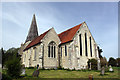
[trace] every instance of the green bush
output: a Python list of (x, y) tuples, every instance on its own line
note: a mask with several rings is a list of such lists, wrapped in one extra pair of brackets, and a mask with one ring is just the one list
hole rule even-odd
[(102, 58), (100, 58), (100, 63), (102, 68), (104, 65), (104, 67), (108, 66), (108, 63), (106, 58), (104, 57)]
[(2, 80), (12, 80), (12, 79), (9, 75), (3, 74), (2, 75)]
[(118, 58), (116, 59), (117, 63), (117, 67), (120, 67), (120, 58)]
[[(21, 71), (22, 67), (20, 59), (20, 55), (18, 53), (19, 48), (11, 48), (6, 51), (2, 50), (2, 62), (4, 63), (3, 66), (3, 68), (4, 66), (6, 70), (6, 75), (4, 75), (5, 74), (2, 74), (6, 77), (6, 76), (7, 74), (8, 75), (12, 78), (18, 78), (21, 74), (22, 69)], [(9, 80), (8, 78), (7, 80)], [(6, 80), (6, 79), (5, 78), (5, 80)]]
[(26, 69), (35, 69), (35, 67), (26, 67)]
[(97, 60), (95, 59), (90, 59), (92, 60), (88, 60), (88, 64), (89, 66), (91, 62), (91, 70), (97, 70)]
[(21, 63), (19, 58), (13, 58), (13, 59), (6, 62), (6, 66), (7, 70), (6, 71), (7, 75), (8, 75), (13, 78), (17, 78), (21, 75), (22, 67)]
[(111, 65), (112, 67), (116, 67), (117, 63), (116, 59), (115, 59), (112, 57), (110, 57), (108, 63), (108, 65)]
[(2, 53), (2, 67), (5, 67), (6, 66), (6, 62), (14, 58), (15, 57), (20, 57), (20, 55), (18, 53), (19, 48), (11, 48), (6, 51), (2, 49), (4, 48), (1, 48), (0, 53)]
[(64, 70), (65, 69), (60, 66), (56, 69), (60, 70)]

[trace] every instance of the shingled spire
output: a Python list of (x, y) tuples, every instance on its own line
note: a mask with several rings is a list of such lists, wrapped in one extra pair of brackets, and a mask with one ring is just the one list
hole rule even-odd
[(37, 37), (38, 35), (37, 25), (35, 15), (34, 13), (31, 25), (29, 31), (28, 35), (25, 42), (30, 41), (31, 41)]

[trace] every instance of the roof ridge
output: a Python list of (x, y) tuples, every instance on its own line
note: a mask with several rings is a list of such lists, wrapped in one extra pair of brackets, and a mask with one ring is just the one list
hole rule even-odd
[(68, 42), (72, 40), (73, 40), (73, 38), (76, 33), (83, 23), (79, 24), (67, 30), (62, 32), (63, 33), (58, 34), (59, 37), (61, 41), (61, 44), (64, 43)]
[(38, 37), (45, 33), (50, 31), (51, 28), (49, 29), (38, 36)]
[(83, 23), (76, 25), (75, 26), (68, 29), (58, 34), (59, 35), (65, 32), (67, 32), (67, 31), (72, 29), (82, 24)]

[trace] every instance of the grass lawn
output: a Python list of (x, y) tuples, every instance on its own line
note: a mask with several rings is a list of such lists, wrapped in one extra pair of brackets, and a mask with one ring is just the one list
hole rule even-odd
[(0, 72), (2, 73), (2, 68), (0, 68)]
[[(118, 78), (119, 77), (118, 70), (120, 71), (120, 66), (119, 68), (117, 67), (112, 68), (114, 69), (114, 72), (105, 72), (105, 75), (103, 76), (100, 75), (100, 71), (95, 71), (91, 70), (91, 71), (86, 70), (82, 71), (75, 71), (61, 70), (40, 70), (39, 78), (89, 78), (87, 77), (91, 74), (93, 74), (93, 77), (96, 78)], [(33, 73), (35, 69), (26, 69), (26, 76), (23, 78), (31, 78), (32, 77), (32, 73)]]
[[(19, 79), (18, 79), (17, 80), (39, 80), (38, 78), (41, 78), (40, 80), (64, 80), (65, 79), (65, 80), (88, 80), (88, 79), (85, 79), (85, 78), (89, 78), (89, 75), (91, 75), (92, 73), (94, 80), (120, 80), (119, 74), (120, 75), (120, 67), (113, 67), (114, 70), (114, 72), (105, 72), (105, 75), (104, 76), (100, 75), (100, 71), (94, 71), (94, 70), (91, 70), (91, 71), (90, 70), (79, 70), (79, 71), (75, 71), (74, 69), (73, 71), (69, 71), (69, 70), (39, 70), (40, 74), (39, 74), (39, 77), (37, 78), (36, 77), (32, 77), (33, 72), (37, 69), (26, 69), (26, 75)], [(6, 74), (6, 70), (2, 70), (2, 73)], [(84, 78), (84, 79), (77, 79), (77, 78)], [(119, 79), (113, 79), (113, 78), (119, 78)], [(59, 78), (62, 78), (62, 79), (59, 79)], [(109, 79), (106, 79), (106, 78), (109, 78)], [(16, 80), (16, 79), (13, 79), (13, 80)], [(70, 79), (71, 77), (72, 79)], [(95, 79), (96, 77), (97, 79)], [(111, 77), (112, 79), (110, 79)], [(54, 79), (53, 79), (54, 78)], [(101, 78), (102, 78), (102, 79)], [(104, 79), (103, 79), (104, 78)]]

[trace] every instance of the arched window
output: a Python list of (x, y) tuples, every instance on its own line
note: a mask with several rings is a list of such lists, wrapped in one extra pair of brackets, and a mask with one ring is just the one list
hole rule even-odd
[(56, 43), (53, 41), (49, 43), (48, 46), (48, 57), (50, 57), (55, 58), (56, 56)]
[(82, 37), (80, 33), (79, 37), (80, 47), (80, 54), (82, 57)]
[(65, 44), (65, 56), (67, 56), (67, 46)]
[(38, 48), (34, 47), (34, 60), (36, 60), (37, 54), (37, 49)]
[(61, 58), (62, 56), (62, 46), (61, 48)]
[(90, 48), (91, 58), (92, 56), (92, 41), (90, 36), (89, 40), (90, 38)]
[(85, 50), (86, 56), (88, 56), (87, 49), (87, 33), (85, 33)]

